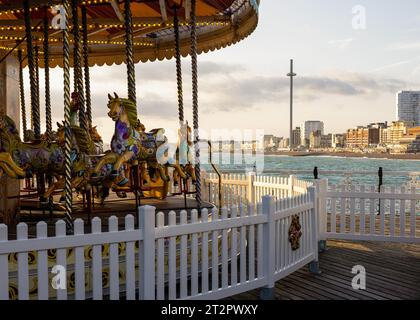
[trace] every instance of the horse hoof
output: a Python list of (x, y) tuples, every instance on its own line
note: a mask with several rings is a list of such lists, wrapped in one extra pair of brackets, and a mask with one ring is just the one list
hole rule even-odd
[(121, 191), (116, 193), (119, 198), (127, 198), (127, 196), (126, 192)]

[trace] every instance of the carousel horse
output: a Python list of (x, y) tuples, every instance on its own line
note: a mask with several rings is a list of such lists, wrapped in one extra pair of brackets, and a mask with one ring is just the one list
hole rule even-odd
[(140, 147), (140, 140), (139, 133), (136, 129), (137, 124), (137, 111), (135, 103), (127, 99), (119, 98), (118, 95), (114, 93), (115, 97), (108, 95), (109, 100), (108, 105), (109, 110), (108, 115), (115, 123), (115, 129), (111, 144), (111, 151), (105, 154), (96, 164), (92, 178), (97, 178), (98, 174), (103, 167), (108, 164), (112, 164), (114, 168), (112, 174), (114, 176), (118, 176), (118, 173), (123, 164), (134, 161), (138, 156)]
[(55, 143), (50, 144), (44, 141), (40, 141), (22, 142), (19, 135), (14, 121), (9, 116), (2, 116), (0, 120), (0, 151), (9, 153), (16, 164), (24, 170), (26, 176), (31, 176), (37, 173), (58, 173), (62, 169), (64, 162), (64, 157), (61, 148)]
[[(184, 122), (186, 123), (182, 123), (180, 128), (178, 131), (178, 139), (176, 153), (175, 157), (176, 165), (180, 165), (184, 170), (183, 175), (179, 174), (179, 170), (174, 171), (174, 181), (177, 181), (179, 177), (183, 179), (188, 179), (190, 176), (194, 184), (196, 180), (195, 170), (193, 163), (193, 144), (191, 136), (192, 132), (191, 127), (189, 127), (188, 122)], [(175, 165), (167, 164), (172, 167)]]
[[(72, 187), (79, 191), (84, 191), (90, 188), (89, 178), (90, 174), (90, 169), (92, 166), (92, 161), (89, 155), (94, 155), (96, 151), (96, 147), (88, 132), (85, 130), (77, 126), (70, 126), (72, 151), (71, 150), (72, 165), (72, 182), (71, 180)], [(65, 182), (65, 177), (61, 174), (59, 175), (55, 175), (57, 181), (50, 185), (44, 196), (48, 200), (55, 190), (64, 188)], [(57, 143), (64, 151), (65, 143), (65, 127), (59, 123), (57, 123), (58, 128), (57, 137)]]

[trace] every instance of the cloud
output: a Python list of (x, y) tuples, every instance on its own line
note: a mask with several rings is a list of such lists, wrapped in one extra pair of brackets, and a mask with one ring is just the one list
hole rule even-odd
[(389, 51), (403, 51), (412, 50), (416, 50), (420, 49), (420, 42), (409, 42), (405, 43), (395, 43), (391, 45), (386, 49)]
[(350, 46), (354, 39), (352, 38), (346, 38), (348, 39), (335, 40), (331, 40), (327, 43), (329, 44), (340, 49), (345, 49)]
[[(245, 110), (251, 108), (259, 109), (259, 107), (268, 103), (276, 103), (289, 98), (289, 81), (286, 77), (252, 76), (241, 76), (220, 77), (217, 82), (210, 81), (200, 87), (200, 100), (205, 102), (207, 113), (216, 109), (220, 111)], [(356, 73), (338, 72), (321, 77), (309, 76), (300, 76), (295, 79), (295, 99), (302, 101), (311, 101), (323, 98), (328, 95), (343, 96), (360, 96), (364, 98), (373, 98), (385, 92), (394, 93), (409, 85), (407, 82), (399, 79), (376, 77), (369, 75)]]

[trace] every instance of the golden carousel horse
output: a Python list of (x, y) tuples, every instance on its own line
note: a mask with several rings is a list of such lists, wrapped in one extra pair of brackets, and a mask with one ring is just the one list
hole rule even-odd
[[(108, 105), (109, 110), (108, 115), (115, 123), (115, 129), (111, 144), (111, 149), (100, 159), (96, 165), (92, 175), (92, 179), (100, 179), (99, 172), (104, 166), (113, 165), (111, 176), (116, 177), (123, 173), (133, 165), (139, 165), (142, 179), (141, 184), (145, 186), (149, 190), (144, 193), (145, 196), (164, 198), (167, 194), (169, 179), (167, 173), (167, 168), (158, 163), (156, 156), (156, 152), (159, 146), (167, 142), (163, 129), (156, 129), (149, 132), (145, 132), (145, 128), (139, 121), (137, 117), (137, 109), (135, 103), (128, 99), (120, 98), (115, 92), (114, 97), (108, 95), (109, 100)], [(182, 167), (175, 165), (174, 168), (183, 174)], [(126, 190), (127, 188), (121, 186), (121, 190)], [(113, 189), (118, 191), (118, 187)]]

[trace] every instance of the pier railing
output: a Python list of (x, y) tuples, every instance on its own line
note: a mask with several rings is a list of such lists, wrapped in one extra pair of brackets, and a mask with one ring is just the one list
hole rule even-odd
[(266, 195), (255, 209), (253, 205), (227, 208), (211, 210), (171, 212), (166, 215), (149, 206), (139, 208), (139, 228), (134, 228), (134, 218), (131, 214), (125, 217), (125, 230), (118, 230), (117, 217), (109, 217), (109, 230), (101, 233), (101, 220), (95, 217), (92, 221), (92, 233), (84, 234), (82, 220), (75, 220), (74, 235), (65, 235), (65, 222), (59, 220), (56, 225), (56, 236), (47, 237), (46, 223), (40, 222), (37, 226), (37, 238), (28, 239), (27, 225), (21, 222), (17, 227), (17, 240), (7, 240), (7, 226), (0, 224), (0, 299), (102, 299), (106, 296), (113, 300), (123, 297), (130, 299), (218, 299), (263, 287), (263, 296), (268, 298), (273, 295), (275, 282), (309, 263), (317, 266), (318, 254), (317, 248), (318, 228), (315, 201), (315, 187), (310, 187), (308, 193), (277, 201)]
[[(171, 212), (165, 215), (148, 206), (139, 208), (139, 228), (135, 227), (133, 215), (125, 216), (125, 228), (120, 228), (116, 217), (109, 218), (107, 231), (103, 232), (100, 218), (92, 219), (92, 233), (85, 234), (83, 220), (75, 220), (74, 234), (67, 235), (64, 221), (57, 221), (54, 236), (47, 237), (47, 224), (38, 222), (36, 238), (28, 239), (28, 227), (24, 222), (17, 225), (17, 240), (8, 240), (8, 231), (6, 225), (0, 225), (0, 299), (101, 299), (108, 297), (113, 300), (123, 297), (130, 299), (219, 299), (262, 287), (263, 297), (270, 297), (275, 282), (309, 263), (311, 271), (317, 271), (318, 245), (329, 239), (407, 242), (420, 243), (420, 195), (418, 187), (383, 187), (378, 191), (376, 186), (330, 185), (327, 179), (304, 182), (292, 176), (287, 178), (250, 176), (225, 175), (222, 180), (223, 201), (226, 205), (220, 209)], [(210, 175), (204, 178), (210, 200), (218, 181)]]
[(327, 178), (316, 181), (319, 211), (320, 235), (322, 241), (331, 238), (336, 239), (359, 240), (405, 242), (411, 242), (420, 243), (420, 190), (414, 186), (409, 187), (403, 186), (381, 186), (379, 190), (376, 186), (354, 185), (350, 184), (336, 185), (329, 185)]
[(240, 174), (232, 174), (226, 173), (221, 175), (221, 205), (219, 202), (219, 180), (217, 175), (213, 173), (204, 173), (202, 175), (203, 194), (202, 195), (204, 200), (215, 204), (220, 207), (223, 206), (230, 207), (235, 205), (246, 204), (250, 203), (254, 205), (262, 201), (262, 197), (268, 195), (272, 196), (276, 200), (283, 199), (306, 193), (308, 188), (312, 185), (312, 182), (301, 180), (293, 175), (286, 177), (282, 177), (259, 175), (254, 173)]

